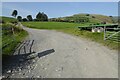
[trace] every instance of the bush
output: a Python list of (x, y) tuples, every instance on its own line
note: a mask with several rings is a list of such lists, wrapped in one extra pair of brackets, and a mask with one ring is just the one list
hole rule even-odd
[(96, 25), (100, 25), (100, 23), (96, 23)]
[(101, 24), (106, 24), (105, 20), (104, 22), (101, 22)]
[(6, 23), (2, 20), (0, 20), (0, 23)]
[(95, 18), (95, 16), (92, 16), (92, 18)]
[(90, 14), (86, 14), (86, 16), (90, 16)]
[(23, 20), (23, 22), (29, 21), (25, 18), (21, 19)]

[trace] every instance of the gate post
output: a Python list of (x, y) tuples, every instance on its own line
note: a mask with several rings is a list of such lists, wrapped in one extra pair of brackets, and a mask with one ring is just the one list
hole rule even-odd
[(104, 40), (106, 40), (106, 26), (104, 26)]

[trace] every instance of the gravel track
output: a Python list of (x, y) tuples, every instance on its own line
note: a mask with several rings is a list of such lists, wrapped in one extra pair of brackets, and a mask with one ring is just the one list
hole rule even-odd
[[(24, 69), (22, 70), (18, 73), (16, 73), (10, 77), (16, 78), (25, 77), (34, 77), (41, 78), (39, 77), (46, 78), (118, 78), (118, 56), (117, 51), (111, 50), (95, 42), (90, 41), (85, 39), (76, 37), (71, 35), (60, 32), (59, 32), (52, 30), (47, 30), (33, 29), (24, 27), (25, 30), (28, 31), (29, 35), (29, 40), (35, 40), (34, 47), (33, 47), (36, 52), (35, 54), (38, 56), (34, 62), (35, 63), (31, 66), (34, 66), (34, 69)], [(44, 55), (39, 55), (42, 54)]]

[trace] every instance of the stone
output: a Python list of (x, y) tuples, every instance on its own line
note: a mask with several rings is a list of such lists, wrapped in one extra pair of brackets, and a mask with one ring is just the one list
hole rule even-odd
[(29, 73), (32, 71), (28, 70)]
[(43, 68), (46, 70), (47, 70), (47, 68)]
[(25, 75), (25, 73), (22, 74)]
[(0, 77), (0, 80), (2, 80), (3, 77)]
[(2, 78), (5, 78), (5, 76), (2, 76)]
[(20, 67), (19, 70), (20, 71), (21, 71)]
[(25, 77), (28, 78), (28, 76)]
[(21, 74), (20, 72), (19, 74)]
[(33, 64), (34, 63), (37, 61), (33, 60)]
[(11, 74), (14, 75), (16, 74)]
[(88, 48), (85, 48), (85, 50), (88, 50)]
[(37, 78), (40, 78), (40, 76), (37, 76)]
[(18, 72), (16, 70), (13, 72)]
[(30, 69), (30, 66), (28, 66), (28, 69)]
[(8, 70), (7, 73), (11, 73), (11, 70)]

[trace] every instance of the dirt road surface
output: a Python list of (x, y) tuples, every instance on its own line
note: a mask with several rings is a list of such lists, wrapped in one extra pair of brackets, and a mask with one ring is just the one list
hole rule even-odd
[[(28, 77), (41, 78), (118, 78), (118, 56), (117, 51), (111, 50), (97, 43), (81, 38), (76, 37), (71, 35), (60, 32), (59, 32), (52, 30), (45, 30), (33, 29), (24, 27), (25, 30), (28, 31), (29, 35), (29, 40), (34, 40), (34, 46), (33, 48), (36, 53), (35, 53), (38, 57), (34, 60), (34, 64), (30, 65), (32, 66), (27, 66), (27, 67), (31, 69), (27, 69), (19, 70), (19, 72), (14, 73), (10, 76), (13, 78), (19, 78), (24, 77), (22, 78)], [(29, 67), (34, 66), (34, 70)]]

